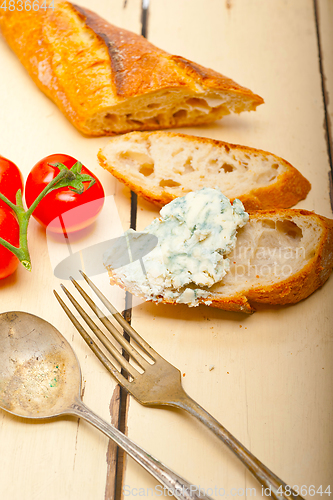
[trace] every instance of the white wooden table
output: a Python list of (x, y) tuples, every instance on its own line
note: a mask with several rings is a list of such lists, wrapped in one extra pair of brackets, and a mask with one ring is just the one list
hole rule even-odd
[[(304, 497), (330, 499), (328, 494), (312, 493), (310, 486), (333, 489), (333, 406), (332, 303), (333, 277), (325, 285), (305, 301), (294, 306), (260, 311), (249, 317), (203, 307), (189, 309), (185, 306), (169, 307), (141, 303), (132, 309), (132, 325), (166, 358), (181, 369), (186, 391), (219, 420), (262, 461), (290, 485), (303, 486)], [(330, 163), (332, 159), (333, 77), (333, 2), (327, 0), (151, 0), (145, 29), (148, 39), (159, 47), (219, 71), (262, 96), (266, 103), (253, 113), (227, 117), (211, 126), (193, 128), (182, 131), (267, 150), (287, 159), (311, 181), (313, 190), (298, 206), (332, 218), (329, 187)], [(29, 422), (0, 411), (0, 500), (109, 500), (122, 497), (161, 497), (156, 482), (129, 458), (117, 465), (114, 450), (105, 437), (86, 423), (70, 418), (49, 422)], [(26, 177), (34, 164), (49, 153), (62, 152), (77, 157), (101, 179), (108, 197), (115, 200), (119, 215), (115, 225), (127, 229), (130, 223), (130, 193), (98, 165), (96, 154), (109, 138), (87, 139), (79, 134), (66, 120), (55, 106), (39, 91), (5, 43), (0, 38), (0, 153), (17, 164)], [(207, 430), (182, 411), (143, 408), (131, 398), (126, 403), (126, 428), (129, 436), (180, 474), (201, 487), (214, 498), (263, 496), (261, 488), (232, 454)], [(0, 282), (0, 311), (23, 310), (41, 316), (59, 329), (73, 346), (82, 366), (85, 403), (108, 421), (118, 408), (116, 384), (93, 356), (56, 303), (52, 290), (59, 289), (60, 281), (53, 272), (55, 258), (44, 230), (33, 220), (28, 231), (34, 271), (28, 273), (22, 267), (11, 277)], [(140, 0), (80, 0), (81, 4), (92, 9), (114, 24), (141, 34), (142, 9)], [(136, 228), (141, 229), (159, 214), (155, 207), (139, 199)], [(102, 219), (95, 229), (98, 238), (112, 237), (112, 227), (105, 227)], [(122, 308), (124, 295), (112, 290)]]

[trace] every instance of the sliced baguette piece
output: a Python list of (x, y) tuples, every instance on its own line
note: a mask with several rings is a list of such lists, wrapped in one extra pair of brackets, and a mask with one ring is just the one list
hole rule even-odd
[[(333, 265), (333, 220), (305, 210), (287, 209), (251, 212), (249, 222), (238, 231), (236, 246), (229, 256), (230, 270), (221, 281), (208, 288), (200, 288), (210, 292), (207, 297), (197, 299), (197, 304), (204, 304), (229, 311), (251, 313), (255, 311), (257, 304), (282, 305), (297, 303), (310, 295), (329, 278)], [(125, 283), (122, 269), (113, 269), (108, 267), (111, 285), (116, 284), (134, 294), (143, 297), (135, 284)], [(176, 302), (160, 296), (156, 302), (176, 304)]]
[(305, 198), (311, 187), (310, 183), (289, 163), (276, 155), (249, 147), (230, 144), (212, 139), (168, 132), (133, 132), (112, 139), (98, 154), (100, 164), (133, 191), (147, 200), (158, 205), (164, 205), (176, 198), (204, 187), (217, 187), (231, 200), (240, 199), (247, 210), (253, 210), (277, 208), (289, 208)]
[(45, 9), (45, 0), (34, 0), (34, 8), (22, 12), (16, 9), (0, 9), (0, 28), (4, 37), (40, 89), (57, 104), (60, 109), (78, 130), (89, 136), (110, 135), (137, 130), (151, 130), (207, 123), (217, 120), (231, 112), (237, 113), (254, 110), (264, 102), (262, 98), (219, 73), (176, 55), (171, 55), (153, 45), (141, 36), (110, 24), (96, 14), (87, 9), (66, 1), (54, 0), (52, 7)]

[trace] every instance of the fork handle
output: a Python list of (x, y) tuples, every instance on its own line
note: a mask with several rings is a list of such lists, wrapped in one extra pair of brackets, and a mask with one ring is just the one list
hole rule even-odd
[[(187, 411), (199, 420), (205, 425), (232, 450), (235, 454), (265, 489), (268, 488), (270, 493), (270, 496), (277, 500), (285, 499), (288, 500), (305, 500), (301, 496), (291, 489), (285, 482), (280, 479), (261, 462), (224, 427), (211, 415), (195, 401), (184, 391), (177, 400), (172, 403), (173, 406), (183, 409)], [(265, 490), (265, 496), (268, 496)]]
[(170, 494), (170, 491), (178, 500), (213, 500), (208, 496), (203, 494), (201, 489), (191, 484), (141, 448), (115, 427), (109, 424), (98, 416), (79, 399), (77, 399), (66, 413), (81, 417), (93, 425), (111, 439), (146, 470), (158, 481), (165, 487), (164, 493)]

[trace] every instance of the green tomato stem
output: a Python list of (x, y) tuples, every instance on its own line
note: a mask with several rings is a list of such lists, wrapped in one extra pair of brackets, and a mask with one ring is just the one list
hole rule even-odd
[(13, 253), (20, 259), (21, 253), (19, 248), (14, 246), (5, 240), (1, 237), (0, 238), (0, 244), (2, 245)]
[(34, 201), (30, 207), (26, 212), (28, 218), (31, 218), (30, 217), (37, 206), (41, 200), (54, 186), (56, 184), (61, 180), (65, 178), (67, 178), (71, 179), (72, 177), (72, 173), (68, 170), (61, 170), (59, 174), (51, 181), (37, 197)]
[[(15, 213), (18, 220), (19, 225), (20, 229), (20, 233), (19, 247), (16, 247), (2, 238), (0, 236), (0, 244), (1, 244), (15, 255), (21, 262), (24, 261), (30, 262), (29, 254), (27, 260), (27, 244), (24, 245), (23, 231), (27, 229), (27, 220), (25, 224), (23, 213), (24, 215), (24, 210), (23, 206), (21, 189), (19, 190), (16, 195), (17, 206), (9, 200), (2, 194), (0, 192), (0, 197)], [(22, 247), (21, 240), (23, 244)], [(31, 262), (30, 267), (31, 269)], [(21, 229), (22, 225), (22, 231)]]
[(18, 190), (16, 197), (16, 204), (13, 203), (0, 193), (0, 199), (4, 201), (15, 213), (19, 224), (19, 247), (16, 247), (0, 237), (0, 244), (2, 245), (14, 254), (20, 261), (25, 268), (30, 271), (32, 270), (31, 260), (28, 247), (27, 234), (29, 220), (33, 212), (39, 203), (50, 190), (54, 188), (57, 183), (66, 178), (72, 181), (73, 177), (73, 173), (69, 170), (61, 170), (59, 174), (47, 185), (34, 201), (28, 210), (24, 209), (21, 190)]
[(16, 207), (17, 206), (13, 203), (0, 192), (0, 199), (3, 201), (11, 208), (15, 211)]

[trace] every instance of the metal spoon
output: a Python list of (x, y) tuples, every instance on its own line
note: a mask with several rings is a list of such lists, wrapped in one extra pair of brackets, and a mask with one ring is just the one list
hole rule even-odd
[(81, 372), (79, 363), (75, 354), (70, 345), (55, 327), (39, 317), (23, 312), (7, 312), (0, 315), (0, 408), (16, 416), (36, 419), (57, 417), (63, 415), (74, 415), (85, 419), (110, 438), (151, 474), (177, 498), (181, 500), (210, 499), (208, 496), (201, 495), (198, 489), (169, 469), (134, 443), (128, 437), (93, 413), (82, 401), (80, 397), (81, 381)]

